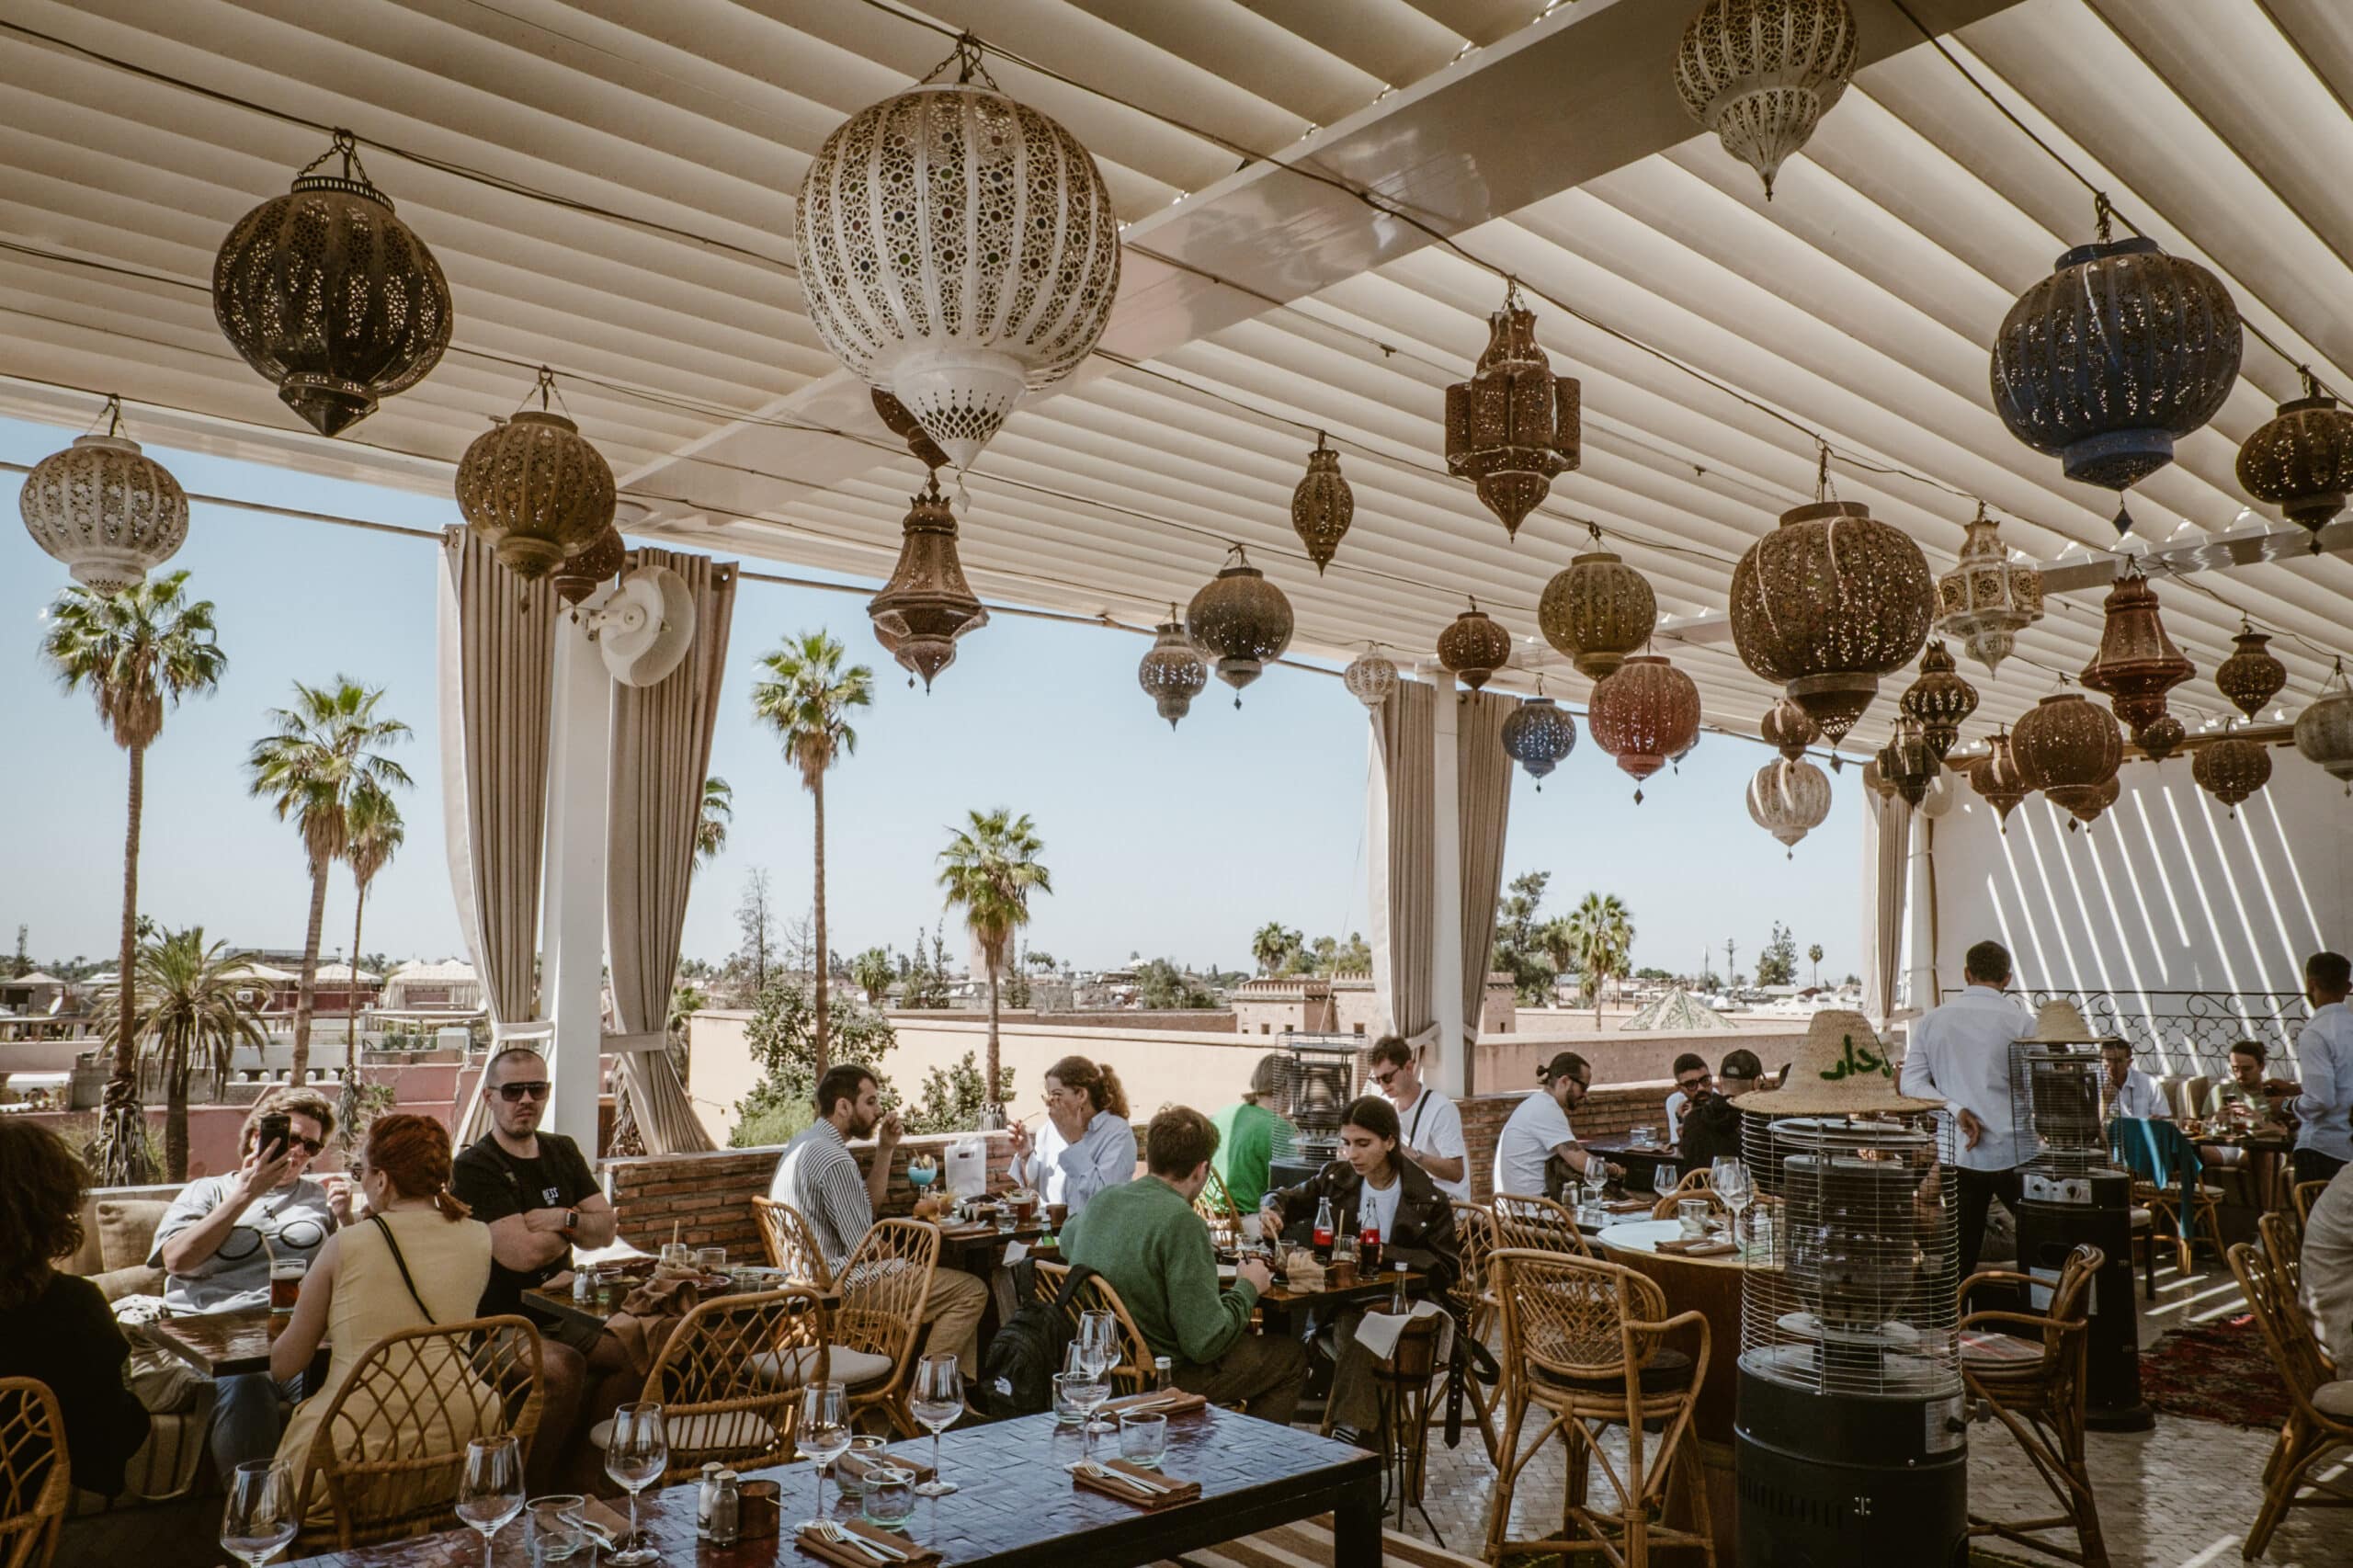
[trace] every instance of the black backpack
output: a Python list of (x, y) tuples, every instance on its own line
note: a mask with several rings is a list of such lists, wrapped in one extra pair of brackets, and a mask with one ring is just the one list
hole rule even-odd
[(1095, 1271), (1083, 1266), (1073, 1266), (1060, 1296), (1051, 1303), (1036, 1295), (1034, 1260), (1024, 1260), (1013, 1269), (1019, 1306), (991, 1340), (983, 1356), (980, 1383), (972, 1392), (972, 1403), (993, 1420), (1042, 1413), (1052, 1406), (1053, 1377), (1061, 1371), (1074, 1331), (1069, 1308)]

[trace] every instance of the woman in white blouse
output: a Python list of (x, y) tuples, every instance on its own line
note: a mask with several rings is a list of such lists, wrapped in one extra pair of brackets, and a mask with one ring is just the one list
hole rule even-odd
[(1013, 1153), (1011, 1171), (1015, 1182), (1039, 1189), (1047, 1204), (1062, 1203), (1074, 1218), (1097, 1192), (1134, 1179), (1137, 1146), (1126, 1096), (1113, 1070), (1074, 1054), (1058, 1062), (1045, 1073), (1047, 1124), (1032, 1138), (1023, 1122), (1017, 1120), (1009, 1127)]

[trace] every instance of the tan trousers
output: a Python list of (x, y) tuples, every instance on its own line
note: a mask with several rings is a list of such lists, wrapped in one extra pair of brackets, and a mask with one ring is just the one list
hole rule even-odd
[(1286, 1337), (1245, 1334), (1216, 1362), (1206, 1364), (1179, 1361), (1172, 1369), (1173, 1380), (1180, 1389), (1203, 1394), (1214, 1403), (1241, 1403), (1245, 1414), (1286, 1426), (1291, 1423), (1307, 1381), (1308, 1369), (1304, 1347), (1299, 1341)]
[(973, 1275), (951, 1268), (937, 1268), (934, 1274), (922, 1320), (929, 1326), (926, 1350), (955, 1354), (961, 1373), (968, 1382), (977, 1374), (977, 1334), (989, 1297), (988, 1284)]

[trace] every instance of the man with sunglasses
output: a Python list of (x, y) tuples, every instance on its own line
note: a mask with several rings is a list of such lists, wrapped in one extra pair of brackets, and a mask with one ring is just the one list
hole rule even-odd
[(1713, 1078), (1703, 1057), (1692, 1052), (1684, 1052), (1676, 1059), (1672, 1071), (1676, 1086), (1665, 1100), (1665, 1110), (1667, 1125), (1667, 1142), (1675, 1144), (1680, 1141), (1682, 1118), (1688, 1108), (1713, 1087)]
[(1398, 1152), (1420, 1166), (1442, 1193), (1451, 1199), (1471, 1201), (1466, 1143), (1458, 1108), (1447, 1096), (1420, 1080), (1415, 1051), (1400, 1036), (1382, 1036), (1367, 1051), (1367, 1084), (1387, 1098), (1398, 1115), (1402, 1136)]

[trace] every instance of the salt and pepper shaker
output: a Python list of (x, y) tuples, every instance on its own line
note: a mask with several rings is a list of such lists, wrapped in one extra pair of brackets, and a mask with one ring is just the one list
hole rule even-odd
[(1166, 1356), (1155, 1356), (1153, 1392), (1166, 1392), (1174, 1390), (1172, 1358)]
[(710, 1538), (718, 1488), (718, 1480), (723, 1467), (716, 1461), (708, 1461), (701, 1467), (699, 1483), (697, 1522), (697, 1539), (708, 1541)]
[(732, 1547), (739, 1542), (741, 1502), (739, 1474), (732, 1469), (721, 1469), (717, 1473), (708, 1540), (712, 1547)]

